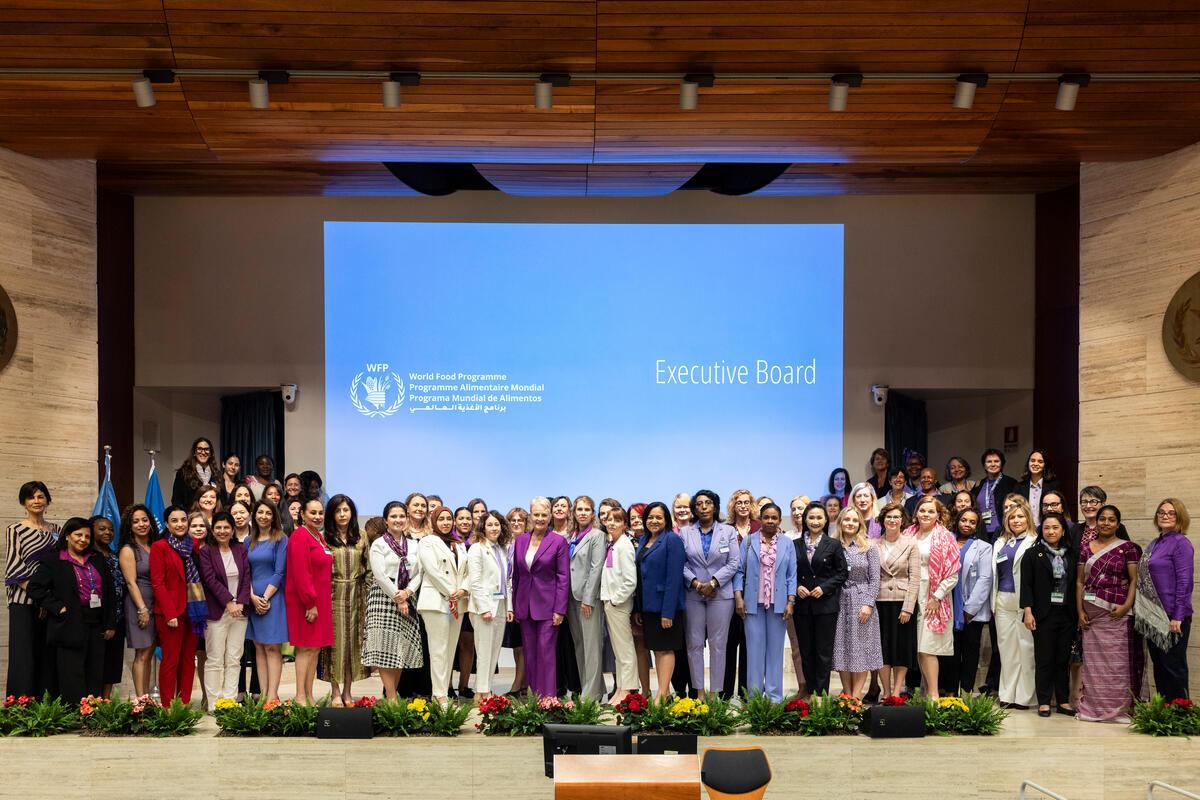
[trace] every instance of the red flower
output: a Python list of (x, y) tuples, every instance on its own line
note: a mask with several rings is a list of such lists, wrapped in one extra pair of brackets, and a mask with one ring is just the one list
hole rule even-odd
[(789, 712), (798, 712), (802, 718), (807, 717), (809, 713), (809, 704), (804, 700), (800, 698), (795, 698), (788, 703), (785, 707), (785, 710)]
[(903, 706), (905, 702), (904, 698), (896, 695), (894, 695), (883, 698), (880, 703), (885, 706)]
[(1181, 698), (1177, 698), (1171, 701), (1171, 705), (1181, 708), (1185, 710), (1189, 710), (1193, 708), (1195, 703), (1189, 699)]
[(355, 708), (371, 708), (376, 704), (377, 700), (375, 696), (363, 696), (353, 704)]
[(482, 702), (479, 707), (480, 713), (486, 716), (491, 715), (498, 714), (508, 709), (511, 705), (511, 701), (506, 697), (502, 695), (492, 695)]
[(630, 693), (617, 707), (617, 712), (623, 714), (628, 713), (637, 714), (642, 713), (648, 708), (649, 702), (646, 697), (635, 691)]

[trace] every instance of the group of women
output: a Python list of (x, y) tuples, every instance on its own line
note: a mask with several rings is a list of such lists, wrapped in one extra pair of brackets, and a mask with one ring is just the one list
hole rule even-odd
[(1155, 508), (1156, 535), (1144, 550), (1128, 540), (1119, 512), (1094, 485), (1079, 493), (1080, 522), (1072, 522), (1043, 451), (1034, 451), (1019, 482), (1003, 474), (1004, 454), (990, 449), (980, 458), (986, 476), (973, 483), (966, 459), (950, 459), (944, 481), (914, 453), (895, 471), (881, 449), (872, 456), (868, 480), (852, 485), (845, 469), (833, 470), (825, 498), (792, 498), (788, 532), (779, 505), (738, 489), (725, 507), (711, 490), (626, 507), (614, 499), (540, 497), (503, 515), (477, 498), (455, 509), (415, 492), (360, 527), (356, 503), (343, 493), (323, 501), (319, 475), (274, 482), (269, 459), (257, 459), (257, 475), (245, 482), (227, 459), (216, 469), (209, 442), (199, 439), (175, 484), (192, 491), (192, 503), (167, 508), (161, 533), (149, 510), (138, 504), (124, 511), (114, 554), (108, 520), (71, 518), (60, 531), (45, 520), (51, 492), (36, 480), (20, 489), (26, 518), (8, 528), (9, 694), (37, 694), (49, 688), (71, 698), (104, 692), (120, 679), (124, 648), (134, 649), (132, 676), (137, 694), (149, 693), (153, 648), (160, 647), (159, 693), (189, 702), (197, 667), (207, 705), (259, 688), (244, 680), (244, 651), (252, 651), (263, 698), (277, 699), (285, 643), (294, 648), (297, 700), (314, 703), (317, 673), (330, 684), (333, 705), (353, 703), (352, 683), (376, 672), (387, 696), (489, 696), (501, 647), (513, 647), (517, 668), (512, 690), (554, 695), (570, 690), (617, 704), (632, 690), (705, 696), (750, 690), (782, 700), (785, 639), (803, 693), (828, 692), (831, 672), (838, 671), (843, 691), (868, 699), (921, 689), (929, 696), (975, 690), (983, 630), (989, 629), (993, 655), (982, 691), (994, 691), (1007, 706), (1106, 720), (1126, 719), (1131, 697), (1144, 696), (1144, 652), (1148, 645), (1157, 690), (1169, 698), (1187, 697), (1193, 559), (1185, 504), (1169, 497)]

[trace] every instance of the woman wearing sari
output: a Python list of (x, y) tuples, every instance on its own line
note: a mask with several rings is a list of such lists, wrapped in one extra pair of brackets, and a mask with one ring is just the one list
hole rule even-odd
[(1117, 537), (1121, 514), (1114, 505), (1104, 505), (1097, 515), (1097, 537), (1080, 550), (1077, 583), (1077, 607), (1085, 657), (1081, 672), (1081, 695), (1077, 715), (1081, 720), (1129, 723), (1128, 713), (1132, 696), (1140, 697), (1144, 659), (1140, 638), (1134, 631), (1132, 617), (1129, 612), (1135, 601), (1140, 547)]

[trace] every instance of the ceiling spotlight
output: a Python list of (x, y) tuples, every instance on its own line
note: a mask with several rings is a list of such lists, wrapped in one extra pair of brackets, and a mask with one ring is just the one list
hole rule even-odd
[(388, 79), (382, 83), (383, 103), (386, 108), (397, 108), (401, 106), (402, 86), (415, 86), (420, 84), (420, 74), (415, 72), (391, 72)]
[(861, 73), (847, 73), (845, 74), (836, 74), (831, 77), (829, 101), (829, 111), (843, 112), (847, 106), (849, 88), (857, 88), (862, 85), (863, 77)]
[(698, 103), (698, 87), (711, 88), (715, 82), (715, 76), (711, 74), (699, 74), (691, 73), (683, 76), (680, 86), (680, 110), (696, 110)]
[(1074, 111), (1080, 88), (1088, 87), (1092, 75), (1085, 73), (1069, 73), (1061, 75), (1058, 79), (1059, 87), (1055, 104), (1056, 109), (1062, 111)]
[(988, 75), (984, 73), (966, 73), (958, 76), (953, 103), (953, 107), (968, 110), (972, 108), (977, 88), (987, 87)]
[(254, 78), (249, 81), (249, 98), (251, 107), (257, 109), (265, 109), (269, 108), (269, 84), (265, 79), (259, 78)]
[(156, 100), (150, 80), (145, 77), (136, 78), (132, 83), (132, 87), (135, 98), (136, 105), (140, 108), (148, 108), (156, 105)]
[(553, 105), (553, 88), (558, 87), (565, 87), (570, 85), (570, 75), (565, 73), (542, 73), (535, 85), (535, 107), (540, 110), (550, 110)]

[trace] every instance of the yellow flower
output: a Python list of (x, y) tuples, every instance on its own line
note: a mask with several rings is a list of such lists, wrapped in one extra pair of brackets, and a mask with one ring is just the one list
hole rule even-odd
[(671, 713), (675, 715), (684, 715), (692, 713), (697, 704), (693, 699), (684, 697), (676, 700), (671, 709)]
[(411, 701), (407, 704), (406, 709), (410, 711), (426, 712), (427, 705), (427, 701), (423, 699), (418, 698)]
[(695, 708), (694, 714), (698, 715), (707, 714), (709, 711), (709, 707), (706, 703), (701, 703)]
[(954, 708), (965, 712), (969, 711), (969, 709), (965, 702), (959, 697), (945, 697), (939, 699), (939, 706), (944, 709), (949, 708)]
[(238, 704), (234, 699), (224, 698), (217, 701), (215, 705), (216, 709), (221, 710), (236, 708)]

